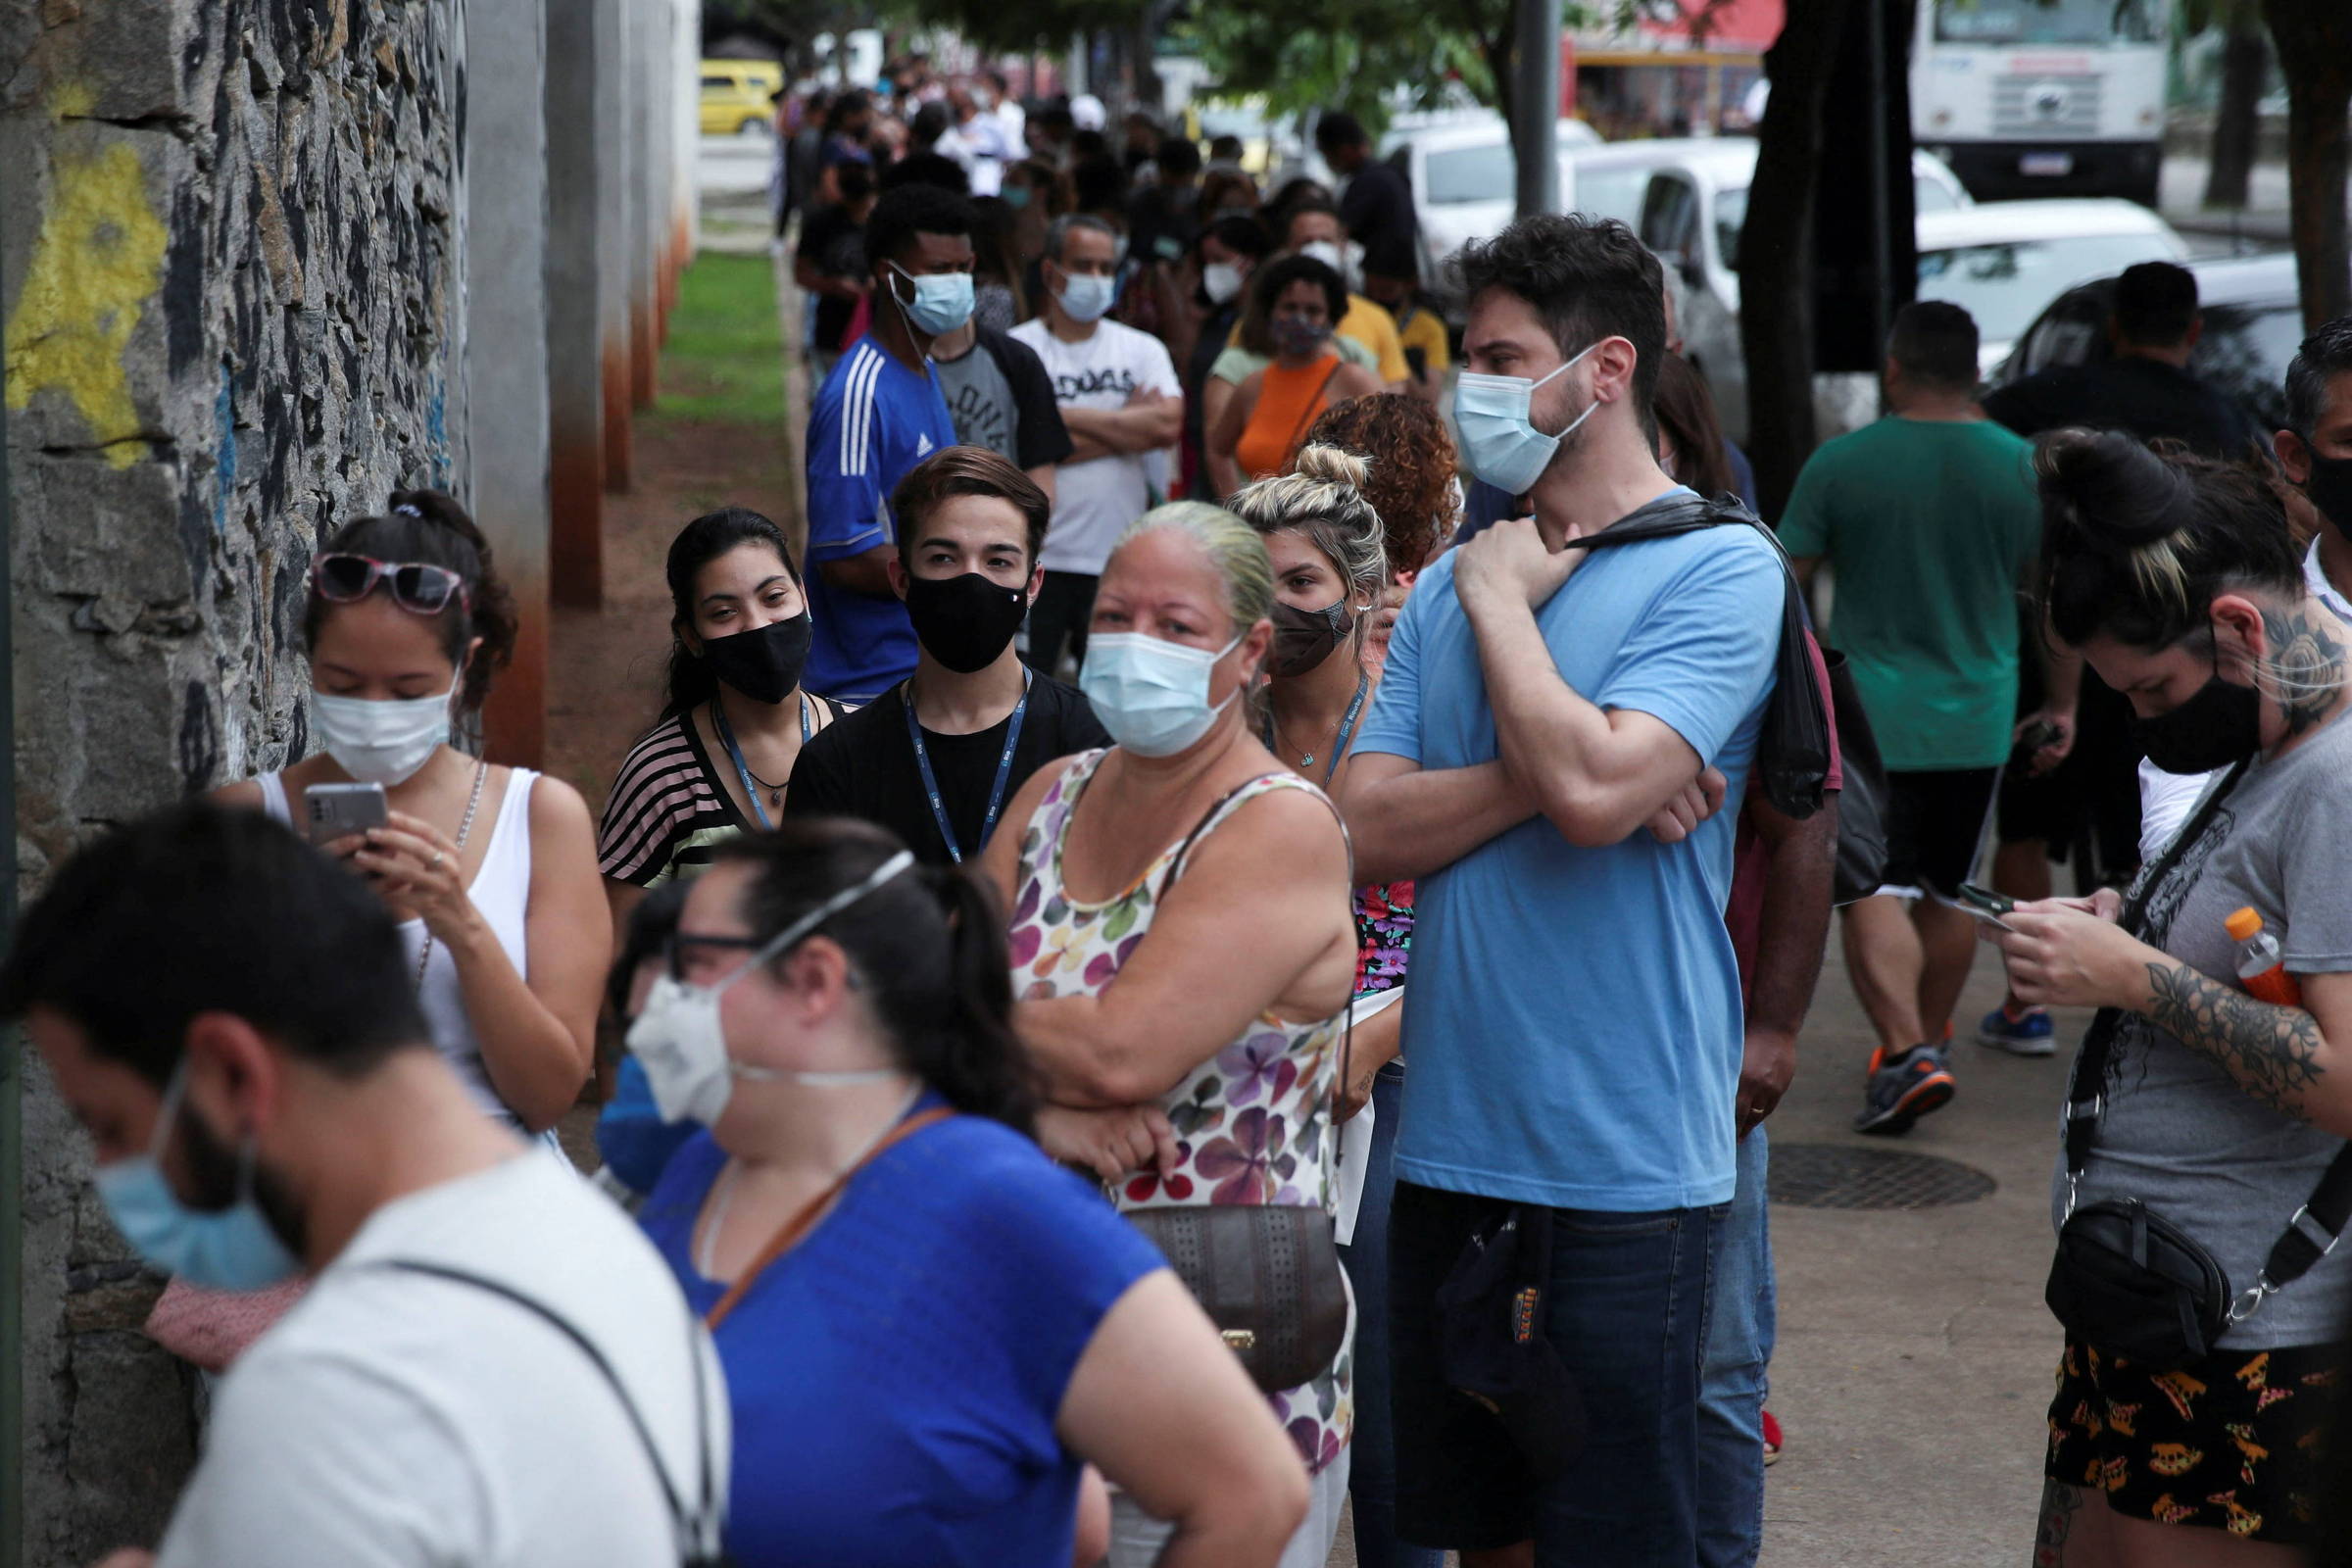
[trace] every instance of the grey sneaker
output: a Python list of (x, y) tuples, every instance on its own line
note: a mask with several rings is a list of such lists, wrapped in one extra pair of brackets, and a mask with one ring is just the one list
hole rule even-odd
[(1907, 1132), (1919, 1117), (1941, 1107), (1952, 1100), (1957, 1087), (1939, 1049), (1923, 1043), (1888, 1060), (1884, 1047), (1874, 1052), (1868, 1071), (1865, 1107), (1852, 1124), (1858, 1133), (1892, 1136)]

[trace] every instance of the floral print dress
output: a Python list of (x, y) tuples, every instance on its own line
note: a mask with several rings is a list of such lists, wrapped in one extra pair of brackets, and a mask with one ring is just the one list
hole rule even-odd
[[(1337, 1130), (1329, 1114), (1342, 1056), (1342, 1015), (1305, 1024), (1259, 1016), (1243, 1035), (1192, 1072), (1159, 1102), (1179, 1137), (1177, 1169), (1163, 1182), (1156, 1173), (1135, 1174), (1112, 1196), (1121, 1211), (1207, 1204), (1283, 1204), (1336, 1209)], [(1128, 890), (1102, 904), (1072, 900), (1061, 883), (1063, 847), (1073, 810), (1106, 753), (1099, 751), (1074, 758), (1042, 801), (1022, 840), (1020, 883), (1011, 922), (1012, 986), (1024, 1002), (1100, 995), (1148, 932), (1157, 903), (1175, 879), (1181, 842), (1171, 844)], [(1270, 1404), (1311, 1471), (1319, 1472), (1342, 1454), (1352, 1432), (1351, 1343), (1328, 1371), (1306, 1385), (1270, 1396)], [(1253, 779), (1219, 804), (1194, 839), (1204, 838), (1248, 801), (1277, 788), (1317, 792), (1312, 784), (1288, 772)]]

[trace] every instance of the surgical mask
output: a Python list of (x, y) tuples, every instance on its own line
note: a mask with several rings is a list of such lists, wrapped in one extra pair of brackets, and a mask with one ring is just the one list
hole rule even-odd
[(974, 303), (974, 277), (962, 272), (915, 276), (893, 263), (890, 268), (914, 285), (914, 297), (911, 303), (900, 297), (895, 286), (891, 290), (893, 298), (915, 329), (934, 337), (956, 330), (970, 318)]
[(1242, 641), (1241, 634), (1215, 653), (1143, 634), (1097, 634), (1089, 636), (1080, 685), (1097, 717), (1116, 744), (1142, 757), (1156, 758), (1179, 754), (1198, 742), (1239, 694), (1240, 686), (1222, 704), (1210, 705), (1207, 693), (1213, 667)]
[(800, 615), (704, 642), (703, 655), (716, 679), (756, 702), (771, 705), (781, 703), (800, 683), (812, 640), (812, 620), (806, 611)]
[(393, 787), (413, 777), (451, 736), (451, 708), (460, 684), (456, 680), (444, 693), (412, 699), (366, 699), (314, 692), (311, 724), (330, 758), (354, 780)]
[(2321, 458), (2315, 454), (2310, 457), (2310, 474), (2305, 486), (2305, 493), (2316, 510), (2341, 533), (2352, 538), (2352, 458)]
[(923, 649), (942, 665), (955, 672), (968, 674), (981, 670), (1004, 654), (1028, 610), (1026, 588), (1007, 588), (979, 572), (969, 572), (948, 578), (909, 577), (905, 601), (910, 622)]
[(2196, 774), (2227, 766), (2255, 755), (2261, 748), (2261, 694), (2253, 687), (2233, 684), (2221, 677), (2217, 666), (2214, 676), (2190, 698), (2155, 718), (2132, 719), (2131, 737), (2156, 766), (2170, 773)]
[(1087, 324), (1097, 321), (1110, 310), (1115, 298), (1115, 279), (1109, 275), (1087, 274), (1065, 274), (1065, 287), (1056, 297), (1064, 311), (1076, 321)]
[(1201, 281), (1203, 293), (1213, 304), (1221, 306), (1229, 302), (1240, 293), (1245, 278), (1238, 265), (1227, 263), (1213, 263), (1203, 268)]
[(237, 1193), (229, 1206), (217, 1210), (193, 1210), (178, 1199), (162, 1167), (161, 1156), (179, 1118), (187, 1066), (184, 1057), (165, 1094), (147, 1152), (98, 1167), (92, 1181), (119, 1231), (138, 1254), (161, 1270), (198, 1286), (224, 1291), (256, 1291), (278, 1283), (300, 1272), (301, 1264), (278, 1237), (256, 1202), (254, 1189), (255, 1151), (251, 1134), (239, 1146)]
[(906, 1072), (896, 1067), (835, 1071), (806, 1071), (756, 1066), (735, 1060), (727, 1050), (719, 1010), (721, 994), (751, 971), (784, 954), (828, 919), (862, 900), (915, 862), (910, 853), (899, 852), (863, 880), (820, 904), (713, 984), (694, 986), (663, 973), (650, 988), (643, 1008), (626, 1035), (626, 1046), (643, 1064), (659, 1115), (666, 1122), (692, 1120), (706, 1126), (715, 1124), (729, 1101), (734, 1081), (792, 1082), (813, 1087), (839, 1087), (904, 1078)]
[(1592, 403), (1558, 434), (1544, 434), (1532, 424), (1530, 415), (1534, 390), (1562, 374), (1592, 351), (1597, 343), (1583, 350), (1541, 379), (1468, 372), (1458, 375), (1455, 391), (1454, 414), (1468, 466), (1477, 477), (1514, 496), (1524, 495), (1534, 486), (1558, 451), (1562, 441), (1583, 423), (1599, 404)]
[(1033, 194), (1031, 188), (1026, 185), (1006, 185), (1002, 188), (999, 194), (1007, 207), (1017, 212), (1023, 209), (1028, 205)]
[(1317, 611), (1302, 611), (1277, 600), (1270, 613), (1275, 635), (1267, 665), (1270, 674), (1279, 677), (1296, 676), (1319, 666), (1353, 629), (1355, 616), (1346, 599)]
[(1298, 316), (1276, 316), (1271, 324), (1273, 338), (1283, 352), (1296, 356), (1303, 356), (1316, 353), (1330, 340), (1333, 330), (1329, 322), (1313, 322)]
[(1314, 241), (1299, 247), (1298, 254), (1323, 262), (1337, 272), (1344, 267), (1344, 254), (1340, 245), (1330, 241)]

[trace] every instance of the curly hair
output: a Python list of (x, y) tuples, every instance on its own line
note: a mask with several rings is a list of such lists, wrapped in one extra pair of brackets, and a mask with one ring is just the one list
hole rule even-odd
[(1388, 564), (1392, 573), (1417, 570), (1441, 548), (1443, 535), (1451, 525), (1449, 494), (1458, 462), (1455, 444), (1443, 418), (1430, 405), (1409, 396), (1362, 397), (1332, 406), (1315, 419), (1303, 439), (1302, 448), (1319, 445), (1339, 448), (1365, 460), (1370, 474), (1361, 491), (1382, 518)]

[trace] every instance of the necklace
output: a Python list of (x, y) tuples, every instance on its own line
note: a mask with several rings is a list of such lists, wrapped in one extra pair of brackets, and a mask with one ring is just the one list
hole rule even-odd
[[(1324, 783), (1328, 785), (1335, 774), (1338, 763), (1346, 755), (1369, 689), (1369, 671), (1360, 673), (1354, 693), (1343, 716), (1333, 728), (1333, 743), (1324, 770)], [(1266, 718), (1265, 738), (1269, 749), (1281, 753), (1278, 743), (1277, 726), (1269, 703)], [(1300, 754), (1298, 765), (1301, 770), (1314, 767), (1316, 760), (1314, 752), (1310, 747)]]
[[(770, 807), (780, 811), (782, 799), (790, 780), (770, 784), (753, 772), (726, 717), (720, 701), (714, 697), (709, 706), (711, 722), (735, 768), (761, 829), (770, 829), (773, 825), (768, 813)], [(800, 695), (800, 723), (802, 743), (806, 746), (812, 734), (808, 693)], [(758, 790), (766, 790), (768, 798), (764, 807), (759, 799)]]
[[(463, 873), (463, 858), (476, 815), (487, 775), (488, 763), (484, 760), (477, 763), (467, 805), (462, 819), (456, 844), (459, 874)], [(428, 925), (420, 953), (413, 989), (420, 996), (434, 945), (434, 937)]]

